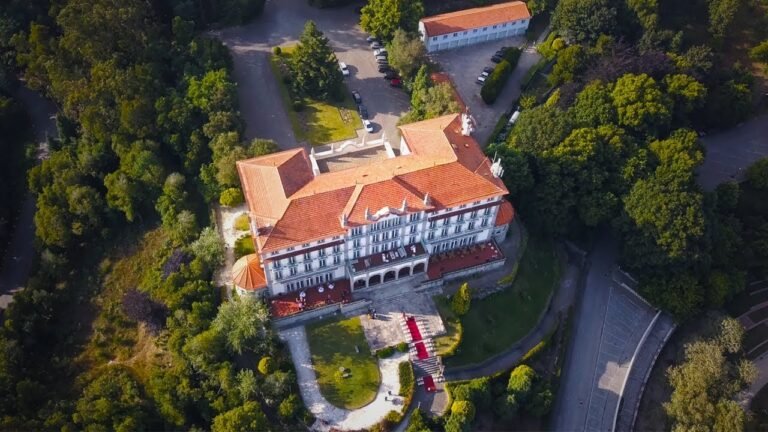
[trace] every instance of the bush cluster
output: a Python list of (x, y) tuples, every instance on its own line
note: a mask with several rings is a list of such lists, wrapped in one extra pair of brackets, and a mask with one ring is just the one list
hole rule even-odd
[(400, 342), (396, 347), (396, 349), (400, 352), (408, 352), (409, 348), (409, 347), (408, 343), (404, 342)]
[(233, 207), (242, 204), (244, 201), (244, 197), (242, 191), (238, 188), (228, 188), (222, 192), (220, 196), (219, 201), (221, 205), (229, 207)]
[(390, 346), (377, 350), (376, 354), (378, 358), (387, 358), (393, 355), (395, 351), (395, 347)]

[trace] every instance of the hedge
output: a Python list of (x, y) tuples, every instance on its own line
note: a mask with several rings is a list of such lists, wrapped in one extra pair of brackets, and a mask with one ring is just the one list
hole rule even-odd
[(393, 346), (388, 346), (377, 351), (376, 354), (378, 358), (387, 358), (393, 355), (395, 350)]
[(445, 358), (455, 355), (455, 354), (459, 347), (463, 338), (463, 326), (459, 318), (452, 318), (455, 320), (458, 337), (455, 343), (452, 345), (441, 354), (442, 357)]
[(481, 96), (484, 102), (489, 105), (494, 103), (504, 86), (504, 85), (511, 75), (512, 71), (512, 66), (508, 61), (502, 60), (495, 68), (493, 72), (489, 75), (481, 89)]
[(400, 352), (407, 352), (409, 351), (409, 347), (408, 343), (404, 342), (402, 342), (396, 345), (396, 349)]
[(481, 89), (481, 96), (486, 104), (490, 104), (494, 103), (512, 73), (518, 62), (522, 52), (519, 48), (513, 47), (505, 50), (502, 55), (503, 59), (489, 76)]

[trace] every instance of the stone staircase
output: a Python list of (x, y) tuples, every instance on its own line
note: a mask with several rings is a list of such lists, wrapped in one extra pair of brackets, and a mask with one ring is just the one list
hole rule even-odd
[[(417, 382), (420, 386), (424, 384), (424, 377), (431, 376), (434, 382), (444, 382), (443, 372), (444, 368), (440, 357), (435, 355), (435, 349), (434, 342), (431, 337), (434, 334), (427, 321), (416, 316), (407, 316), (403, 314), (399, 318), (401, 328), (409, 345), (409, 353), (414, 369), (414, 373), (417, 378)], [(414, 318), (417, 327), (422, 339), (414, 341), (407, 323), (408, 318)], [(416, 344), (423, 344), (426, 349), (428, 357), (424, 359), (419, 359), (418, 352)]]

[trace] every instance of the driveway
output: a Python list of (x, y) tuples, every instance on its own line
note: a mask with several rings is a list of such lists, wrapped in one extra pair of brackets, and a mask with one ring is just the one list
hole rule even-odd
[[(520, 95), (520, 87), (522, 79), (529, 69), (539, 61), (540, 57), (534, 46), (526, 47), (527, 42), (524, 37), (517, 37), (500, 40), (438, 52), (431, 54), (431, 58), (442, 66), (443, 70), (449, 74), (464, 102), (468, 106), (476, 124), (475, 139), (484, 147), (502, 113), (512, 108), (512, 104)], [(489, 106), (481, 99), (480, 94), (481, 85), (475, 82), (485, 66), (496, 66), (490, 59), (495, 52), (503, 46), (525, 47), (516, 67), (501, 93), (493, 105)], [(538, 40), (545, 38), (549, 31), (544, 31)]]
[(281, 99), (276, 81), (269, 65), (269, 56), (274, 46), (296, 44), (307, 20), (313, 20), (329, 40), (339, 60), (348, 64), (351, 74), (345, 78), (348, 89), (357, 89), (361, 94), (376, 129), (371, 138), (378, 138), (384, 130), (390, 138), (397, 135), (396, 124), (399, 118), (409, 107), (409, 99), (403, 91), (391, 88), (377, 70), (374, 57), (365, 40), (366, 36), (358, 26), (359, 15), (354, 11), (356, 4), (341, 8), (321, 9), (310, 7), (306, 0), (268, 0), (262, 15), (248, 25), (221, 30), (213, 33), (230, 49), (234, 63), (234, 77), (237, 82), (241, 113), (246, 121), (245, 139), (266, 138), (275, 140), (282, 149), (295, 148), (305, 143), (297, 143)]
[[(33, 219), (36, 207), (35, 197), (29, 192), (20, 206), (20, 211), (14, 233), (0, 268), (0, 310), (5, 309), (12, 300), (13, 294), (24, 287), (28, 278), (34, 255), (34, 246), (35, 233)], [(16, 96), (23, 104), (30, 118), (34, 132), (34, 138), (38, 145), (38, 160), (47, 157), (47, 137), (56, 135), (55, 121), (51, 118), (56, 112), (56, 108), (53, 104), (36, 93), (21, 86), (16, 92)]]
[(725, 181), (734, 180), (738, 181), (743, 180), (746, 168), (757, 160), (768, 156), (768, 114), (762, 114), (730, 130), (704, 137), (701, 140), (706, 150), (706, 156), (703, 164), (698, 169), (698, 181), (702, 188), (709, 191), (714, 190), (717, 185)]

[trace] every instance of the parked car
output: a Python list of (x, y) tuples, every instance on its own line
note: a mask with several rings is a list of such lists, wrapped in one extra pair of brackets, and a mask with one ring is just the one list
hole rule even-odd
[(364, 121), (363, 119), (363, 125), (365, 129), (368, 133), (372, 133), (374, 131), (372, 122), (369, 120), (365, 119)]
[(483, 68), (483, 72), (485, 72), (489, 74), (493, 72), (495, 68), (490, 66)]
[(391, 69), (388, 64), (379, 64), (378, 67), (378, 72), (381, 73), (386, 73), (389, 71), (391, 71)]
[(504, 59), (501, 56), (495, 55), (492, 58), (491, 56), (491, 61), (495, 63), (499, 63)]
[(402, 87), (402, 83), (401, 79), (397, 78), (394, 78), (390, 80), (390, 86), (398, 88)]
[(339, 62), (339, 66), (343, 76), (349, 76), (350, 74), (348, 67), (345, 62)]
[(366, 119), (368, 119), (368, 113), (367, 109), (364, 105), (360, 104), (358, 107), (358, 111), (361, 118), (365, 120)]
[(374, 55), (378, 56), (379, 55), (388, 55), (386, 48), (382, 48), (374, 50)]
[(382, 48), (382, 46), (378, 40), (374, 40), (373, 42), (370, 42), (370, 48), (373, 49), (378, 49)]
[(389, 58), (385, 55), (379, 55), (375, 56), (375, 58), (377, 61), (382, 61), (380, 60), (387, 61), (388, 59)]
[(476, 83), (481, 84), (481, 85), (485, 83), (487, 76), (481, 75), (477, 77)]
[(370, 44), (374, 42), (379, 42), (379, 39), (374, 36), (370, 35), (366, 38), (366, 42)]
[(361, 96), (358, 91), (354, 90), (351, 93), (354, 101), (355, 101), (356, 104), (360, 104), (362, 103), (362, 99)]
[(398, 79), (400, 78), (396, 72), (391, 70), (387, 72), (386, 72), (384, 76), (384, 78), (388, 80), (395, 79), (397, 78)]
[(478, 76), (486, 78), (489, 76), (489, 72), (484, 71)]

